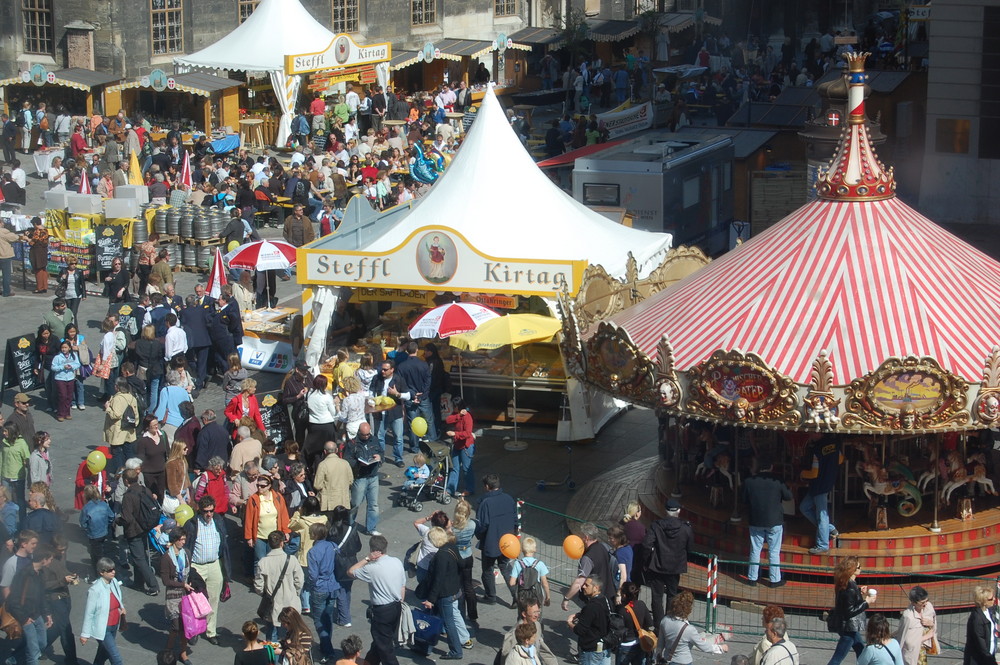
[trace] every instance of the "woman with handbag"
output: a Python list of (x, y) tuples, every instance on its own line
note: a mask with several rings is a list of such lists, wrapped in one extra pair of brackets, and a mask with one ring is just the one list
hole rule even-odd
[(339, 415), (337, 401), (327, 390), (329, 382), (327, 377), (321, 374), (313, 378), (312, 389), (307, 393), (306, 402), (308, 409), (308, 435), (302, 451), (308, 468), (313, 468), (315, 459), (322, 456), (322, 451), (326, 441), (339, 441), (336, 424), (339, 420)]
[(93, 357), (87, 343), (84, 335), (80, 334), (77, 324), (68, 324), (65, 329), (64, 341), (69, 343), (72, 351), (76, 356), (79, 366), (76, 371), (76, 380), (74, 388), (73, 404), (79, 410), (85, 410), (83, 381), (93, 373)]
[(135, 350), (138, 368), (137, 377), (146, 382), (146, 401), (149, 412), (155, 412), (157, 405), (161, 380), (165, 372), (164, 362), (164, 355), (165, 351), (163, 342), (155, 337), (155, 325), (145, 325), (142, 329), (140, 339), (136, 341)]
[(257, 491), (247, 499), (244, 518), (244, 538), (248, 547), (255, 552), (255, 572), (261, 559), (268, 555), (268, 538), (271, 533), (276, 531), (284, 534), (287, 542), (289, 532), (289, 519), (283, 498), (280, 493), (272, 489), (272, 477), (261, 473), (256, 479)]
[(235, 441), (237, 436), (236, 432), (243, 417), (250, 417), (258, 429), (262, 431), (265, 429), (257, 399), (255, 395), (257, 384), (256, 380), (247, 378), (241, 383), (241, 393), (231, 400), (225, 410), (226, 421), (231, 424), (231, 430)]
[(125, 665), (115, 641), (118, 630), (124, 628), (126, 612), (120, 583), (115, 577), (115, 563), (110, 558), (102, 557), (97, 561), (98, 578), (92, 583), (88, 593), (80, 639), (81, 645), (85, 645), (91, 637), (99, 641), (97, 652), (93, 661), (95, 665), (100, 665), (109, 660), (112, 665)]
[(184, 441), (177, 440), (172, 444), (165, 466), (167, 494), (176, 498), (182, 503), (191, 503), (190, 489), (191, 485), (189, 474), (188, 463), (186, 454), (187, 446)]
[(131, 279), (130, 273), (123, 268), (123, 263), (121, 258), (115, 257), (112, 262), (112, 268), (110, 273), (104, 280), (106, 284), (109, 304), (121, 303), (130, 301), (129, 286)]
[(77, 355), (72, 350), (69, 342), (63, 341), (60, 346), (60, 352), (52, 359), (51, 368), (54, 384), (57, 396), (56, 417), (57, 421), (62, 422), (67, 419), (72, 419), (71, 408), (73, 402), (77, 380), (76, 373), (81, 365)]
[(242, 626), (241, 630), (244, 638), (244, 647), (242, 651), (237, 651), (234, 657), (233, 665), (277, 665), (281, 652), (280, 648), (277, 649), (259, 640), (259, 628), (255, 621), (246, 621)]
[(33, 227), (24, 235), (30, 247), (29, 253), (32, 269), (35, 273), (36, 281), (36, 288), (32, 293), (39, 294), (47, 294), (48, 282), (48, 251), (50, 234), (43, 224), (40, 217), (36, 216), (31, 219)]
[(858, 586), (856, 579), (861, 569), (858, 557), (849, 556), (839, 561), (834, 569), (835, 605), (832, 611), (840, 622), (839, 639), (828, 665), (840, 665), (852, 649), (859, 657), (865, 645), (861, 632), (865, 627), (865, 612), (874, 601), (875, 596), (868, 596), (867, 586)]
[(651, 652), (655, 649), (657, 641), (653, 632), (655, 627), (651, 612), (639, 597), (640, 587), (633, 582), (625, 582), (621, 589), (621, 603), (618, 608), (618, 614), (623, 617), (625, 633), (616, 653), (615, 660), (615, 665), (645, 665), (649, 662)]
[(311, 651), (312, 641), (312, 633), (304, 622), (300, 613), (293, 607), (284, 607), (278, 617), (279, 624), (285, 629), (286, 634), (282, 642), (281, 654), (285, 665), (312, 665)]
[(135, 450), (135, 456), (142, 461), (142, 473), (146, 487), (154, 494), (158, 501), (163, 501), (166, 484), (166, 462), (169, 446), (165, 433), (161, 431), (159, 420), (153, 415), (146, 415), (142, 422), (142, 435), (138, 440)]
[(78, 311), (81, 300), (87, 297), (83, 272), (78, 269), (78, 260), (71, 256), (67, 261), (66, 268), (60, 273), (56, 290), (57, 297), (63, 297), (66, 301), (68, 309), (73, 313), (74, 321), (78, 321)]
[(114, 387), (119, 374), (119, 369), (127, 344), (127, 340), (123, 331), (118, 329), (116, 320), (109, 316), (102, 323), (102, 330), (103, 336), (101, 341), (99, 357), (95, 365), (95, 373), (103, 379), (103, 392), (100, 398), (101, 403), (106, 403), (114, 393)]
[(185, 549), (186, 537), (183, 528), (177, 527), (169, 532), (169, 548), (161, 557), (160, 568), (161, 580), (165, 589), (165, 609), (166, 617), (170, 623), (170, 628), (165, 649), (172, 652), (176, 639), (180, 641), (178, 660), (183, 665), (192, 665), (187, 657), (188, 642), (182, 626), (180, 604), (185, 595), (195, 590), (188, 581), (191, 568), (189, 555)]
[(926, 665), (928, 655), (936, 655), (940, 652), (936, 632), (936, 612), (930, 601), (928, 592), (922, 586), (915, 586), (909, 592), (908, 596), (910, 604), (901, 614), (900, 624), (895, 635), (901, 646), (903, 662), (907, 665)]
[(446, 425), (452, 428), (444, 434), (452, 438), (451, 465), (447, 480), (447, 490), (453, 496), (457, 495), (460, 475), (464, 475), (466, 495), (471, 495), (475, 493), (476, 485), (472, 464), (475, 451), (475, 439), (473, 419), (462, 397), (458, 396), (452, 398), (452, 414), (445, 419)]
[(728, 645), (716, 642), (712, 637), (701, 634), (688, 621), (694, 602), (693, 594), (689, 591), (683, 591), (671, 600), (669, 609), (659, 625), (657, 646), (654, 652), (654, 662), (664, 662), (670, 665), (691, 665), (693, 658), (692, 648), (711, 654), (720, 654), (728, 652)]
[(874, 614), (868, 620), (866, 630), (867, 645), (858, 657), (858, 665), (904, 665), (900, 646), (896, 639), (892, 637), (888, 621), (882, 614)]
[(966, 637), (963, 656), (963, 665), (989, 665), (995, 662), (996, 647), (997, 641), (995, 637), (997, 628), (1000, 623), (995, 602), (995, 590), (990, 586), (983, 585), (975, 588), (973, 592), (974, 605), (967, 621)]
[[(107, 464), (110, 474), (115, 475), (129, 457), (133, 456), (138, 426), (143, 416), (139, 411), (138, 403), (131, 391), (126, 377), (119, 377), (115, 384), (115, 392), (105, 404), (104, 441), (113, 453)], [(127, 415), (132, 419), (131, 424), (125, 422)]]

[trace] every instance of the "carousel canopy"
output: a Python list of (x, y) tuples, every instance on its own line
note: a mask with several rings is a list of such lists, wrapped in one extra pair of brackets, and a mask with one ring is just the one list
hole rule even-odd
[(662, 334), (668, 336), (677, 370), (687, 371), (719, 350), (758, 354), (769, 366), (800, 384), (808, 384), (814, 359), (825, 349), (833, 369), (833, 385), (844, 385), (877, 369), (886, 359), (909, 356), (932, 357), (945, 369), (974, 384), (982, 380), (984, 363), (1000, 340), (1000, 264), (930, 221), (895, 197), (893, 173), (883, 167), (873, 152), (864, 116), (863, 73), (857, 65), (849, 71), (851, 112), (840, 146), (828, 170), (819, 176), (818, 200), (807, 204), (779, 223), (688, 278), (611, 318), (649, 359), (655, 358)]
[(374, 252), (391, 250), (417, 229), (430, 225), (445, 224), (461, 232), (472, 245), (494, 256), (540, 259), (586, 260), (605, 269), (610, 276), (624, 275), (629, 253), (633, 254), (641, 272), (655, 268), (672, 243), (670, 234), (635, 230), (613, 222), (564, 193), (538, 168), (514, 133), (494, 92), (488, 90), (473, 125), (451, 164), (423, 198), (417, 200), (412, 211), (390, 229), (380, 228), (381, 236), (364, 247), (347, 247), (340, 243), (355, 241), (346, 227), (336, 234), (314, 244), (314, 248), (362, 249)]
[(320, 51), (328, 47), (335, 35), (320, 24), (298, 0), (261, 0), (247, 20), (225, 37), (196, 53), (175, 58), (174, 63), (181, 66), (246, 71), (260, 71), (264, 72), (283, 71), (285, 56)]

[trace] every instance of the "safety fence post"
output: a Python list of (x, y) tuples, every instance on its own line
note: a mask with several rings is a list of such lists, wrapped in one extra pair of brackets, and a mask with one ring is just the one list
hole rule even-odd
[(717, 607), (718, 577), (718, 573), (719, 561), (718, 556), (713, 554), (709, 556), (707, 568), (706, 599), (706, 631), (710, 633), (715, 631)]

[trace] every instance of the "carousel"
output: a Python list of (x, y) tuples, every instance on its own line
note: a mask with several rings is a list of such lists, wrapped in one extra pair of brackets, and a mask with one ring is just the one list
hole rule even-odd
[[(674, 285), (596, 323), (577, 316), (573, 301), (563, 300), (563, 350), (568, 372), (588, 384), (659, 413), (663, 463), (650, 474), (657, 492), (641, 497), (650, 514), (660, 514), (666, 496), (683, 496), (684, 518), (692, 521), (698, 550), (735, 562), (747, 560), (749, 536), (740, 500), (740, 480), (753, 471), (755, 458), (765, 454), (775, 460), (774, 470), (792, 489), (796, 505), (786, 505), (782, 560), (790, 582), (779, 590), (738, 584), (747, 567), (732, 565), (730, 584), (720, 584), (720, 595), (798, 607), (826, 608), (830, 601), (829, 572), (839, 556), (856, 555), (868, 574), (978, 574), (1000, 564), (1000, 500), (993, 482), (1000, 467), (992, 436), (1000, 417), (1000, 264), (933, 223), (895, 197), (894, 174), (874, 154), (864, 106), (864, 54), (847, 54), (848, 119), (832, 162), (818, 175), (818, 197), (760, 235)], [(830, 511), (839, 531), (826, 553), (812, 554), (817, 529), (797, 512), (807, 486), (799, 473), (813, 461), (806, 447), (819, 437), (837, 444), (843, 457)], [(922, 580), (939, 608), (968, 604), (968, 586)], [(880, 609), (905, 607), (905, 583), (880, 598)]]

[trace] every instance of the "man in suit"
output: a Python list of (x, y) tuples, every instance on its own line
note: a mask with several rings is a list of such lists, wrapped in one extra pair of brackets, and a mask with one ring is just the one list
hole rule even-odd
[(374, 396), (388, 396), (393, 398), (396, 403), (392, 408), (376, 414), (377, 439), (383, 452), (383, 460), (386, 444), (385, 437), (387, 429), (391, 428), (393, 436), (394, 463), (400, 468), (404, 467), (403, 456), (403, 404), (411, 399), (411, 395), (404, 379), (395, 372), (396, 363), (389, 358), (380, 362), (380, 370), (372, 380), (371, 389)]
[(215, 303), (215, 299), (206, 294), (205, 286), (201, 284), (197, 284), (194, 289), (195, 293), (196, 304), (199, 306), (210, 306)]
[[(410, 341), (406, 348), (408, 359), (399, 368), (399, 373), (413, 391), (411, 399), (406, 405), (407, 421), (411, 422), (415, 417), (423, 417), (427, 423), (426, 439), (433, 441), (438, 438), (434, 423), (433, 413), (431, 407), (430, 395), (431, 373), (427, 362), (421, 357), (418, 342)], [(410, 431), (410, 452), (415, 453), (419, 452), (419, 436)]]
[(163, 286), (163, 301), (166, 306), (179, 316), (184, 307), (185, 304), (182, 298), (175, 293), (175, 286), (173, 283), (165, 282)]
[(243, 329), (240, 309), (238, 304), (234, 298), (222, 292), (216, 302), (218, 304), (220, 320), (230, 333), (235, 347), (239, 347), (242, 343), (243, 333)]
[(194, 365), (193, 374), (195, 381), (195, 389), (203, 389), (206, 381), (209, 352), (212, 346), (209, 331), (209, 318), (212, 313), (208, 306), (198, 306), (195, 296), (188, 296), (186, 300), (186, 306), (181, 313), (181, 323), (187, 335), (188, 341), (188, 361)]

